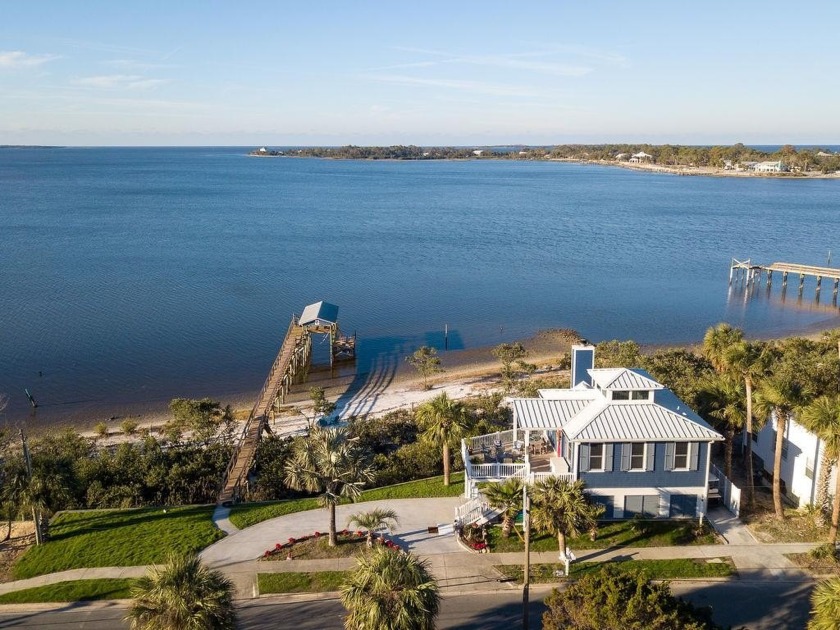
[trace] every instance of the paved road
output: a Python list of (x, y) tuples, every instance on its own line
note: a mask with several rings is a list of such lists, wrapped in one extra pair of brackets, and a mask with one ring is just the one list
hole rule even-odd
[[(807, 623), (811, 585), (807, 582), (765, 581), (761, 582), (745, 582), (731, 581), (710, 583), (685, 582), (672, 584), (673, 592), (701, 605), (711, 605), (718, 623), (735, 627), (745, 626), (751, 630), (804, 629)], [(242, 603), (239, 608), (240, 627), (246, 630), (256, 630), (292, 627), (296, 630), (342, 630), (341, 618), (343, 610), (338, 600), (283, 603), (271, 598)], [(492, 592), (445, 597), (438, 625), (441, 629), (487, 630), (519, 628), (521, 623), (521, 591)], [(117, 604), (88, 606), (73, 604), (60, 611), (24, 612), (16, 613), (0, 612), (0, 628), (29, 628), (93, 630), (109, 630), (128, 627), (121, 620), (126, 610)], [(531, 628), (541, 628), (542, 598), (549, 592), (543, 588), (532, 593)]]

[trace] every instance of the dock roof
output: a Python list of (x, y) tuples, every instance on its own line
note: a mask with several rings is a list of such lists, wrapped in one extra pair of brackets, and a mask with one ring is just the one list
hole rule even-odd
[(331, 324), (337, 323), (338, 306), (324, 301), (321, 301), (305, 307), (301, 315), (298, 323), (302, 326), (324, 323)]

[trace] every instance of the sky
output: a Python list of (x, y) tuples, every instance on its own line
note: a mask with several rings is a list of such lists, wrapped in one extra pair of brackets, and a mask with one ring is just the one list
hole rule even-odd
[(706, 2), (565, 0), (376, 2), (363, 0), (298, 2), (155, 0), (0, 0), (0, 144), (103, 145), (465, 145), (630, 142), (702, 144), (840, 144), (840, 3), (835, 0)]

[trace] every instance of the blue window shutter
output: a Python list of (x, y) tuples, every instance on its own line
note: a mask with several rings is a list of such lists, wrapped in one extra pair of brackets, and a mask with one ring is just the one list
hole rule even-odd
[(667, 442), (665, 446), (665, 470), (669, 471), (674, 469), (675, 449), (675, 443), (671, 442)]
[(631, 452), (631, 443), (621, 443), (621, 454), (620, 471), (628, 471), (630, 468), (631, 460), (630, 462)]
[(613, 461), (614, 455), (614, 444), (608, 443), (603, 445), (604, 453), (604, 462), (605, 460), (604, 469), (605, 472), (612, 472), (614, 463)]
[(654, 471), (654, 459), (656, 447), (656, 443), (646, 443), (646, 462), (645, 471)]
[(690, 451), (689, 454), (690, 462), (689, 466), (690, 470), (694, 471), (698, 470), (699, 460), (699, 443), (690, 443), (689, 446)]
[(580, 461), (580, 472), (588, 472), (590, 468), (589, 463), (590, 448), (589, 444), (581, 444), (579, 449)]

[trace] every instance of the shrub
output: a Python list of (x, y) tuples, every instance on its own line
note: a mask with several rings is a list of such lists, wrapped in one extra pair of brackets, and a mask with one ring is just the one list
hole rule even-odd
[(109, 432), (107, 424), (103, 421), (96, 424), (94, 430), (95, 434), (100, 437), (106, 437)]
[(131, 436), (137, 432), (138, 424), (135, 420), (127, 419), (120, 424), (120, 428), (122, 432), (126, 435)]

